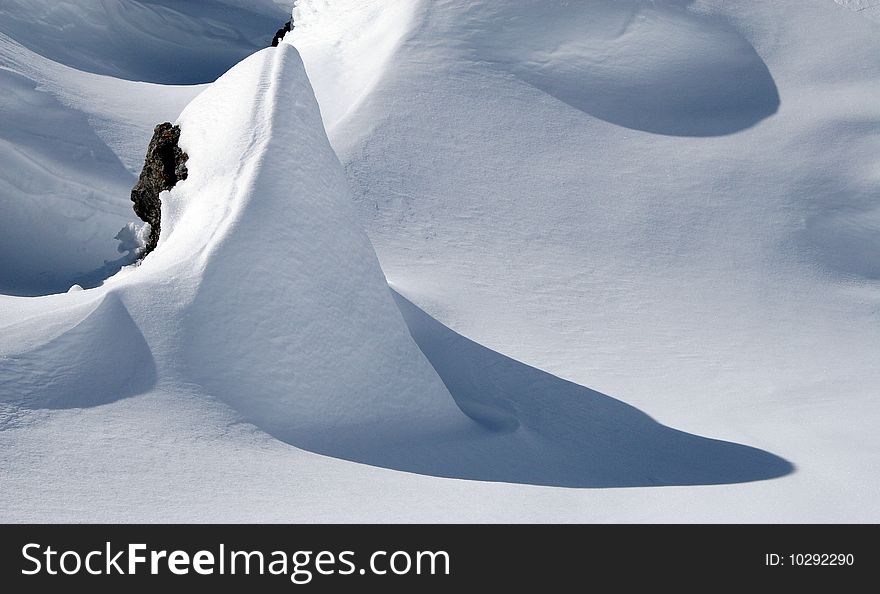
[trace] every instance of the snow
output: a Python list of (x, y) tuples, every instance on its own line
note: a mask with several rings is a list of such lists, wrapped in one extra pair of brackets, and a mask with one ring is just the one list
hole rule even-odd
[[(356, 108), (383, 76), (394, 53), (416, 24), (421, 3), (408, 0), (391, 0), (387, 2), (336, 2), (325, 0), (321, 2), (298, 2), (292, 12), (299, 49), (322, 66), (318, 69), (313, 69), (309, 76), (313, 85), (319, 88), (332, 85), (335, 92), (322, 94), (321, 111), (325, 126), (330, 130)], [(329, 35), (334, 43), (324, 43)]]
[(5, 116), (0, 124), (0, 185), (3, 195), (0, 211), (0, 294), (35, 295), (64, 291), (75, 282), (89, 283), (96, 274), (106, 276), (105, 263), (119, 259), (115, 234), (133, 217), (128, 196), (143, 163), (145, 148), (156, 122), (173, 119), (203, 86), (181, 87), (132, 82), (78, 71), (51, 61), (32, 52), (0, 32), (0, 105)]
[[(878, 421), (878, 276), (872, 255), (879, 246), (876, 201), (878, 93), (880, 86), (876, 25), (829, 2), (447, 2), (422, 2), (419, 21), (385, 68), (383, 78), (345, 121), (329, 128), (330, 138), (345, 167), (387, 278), (401, 293), (447, 327), (492, 350), (634, 406), (672, 427), (764, 449), (794, 464), (795, 471), (778, 480), (692, 491), (682, 518), (790, 520), (865, 520), (875, 516), (867, 502), (879, 491), (874, 463), (880, 446), (870, 427)], [(294, 33), (291, 42), (301, 49), (320, 103), (337, 104), (345, 87), (311, 74), (333, 67), (311, 48), (344, 43), (347, 37), (317, 19)], [(666, 509), (682, 504), (679, 492), (642, 490), (636, 513), (584, 491), (582, 520), (606, 517), (669, 517)], [(746, 72), (753, 100), (747, 119), (713, 90), (735, 91)], [(707, 99), (706, 122), (731, 124), (706, 130), (692, 114), (695, 98)], [(661, 91), (644, 98), (644, 75)], [(646, 111), (662, 119), (643, 122)]]
[(266, 44), (265, 31), (272, 30), (286, 16), (283, 7), (267, 0), (252, 3), (218, 0), (118, 0), (111, 2), (100, 0), (3, 0), (0, 4), (3, 14), (0, 32), (17, 40), (33, 51), (54, 61), (82, 70), (132, 80), (177, 84), (212, 82), (232, 64)]
[[(96, 2), (0, 2), (0, 107), (0, 205), (0, 521), (733, 521), (876, 521), (879, 324), (877, 187), (877, 23), (830, 1), (705, 0), (553, 2), (297, 0), (294, 30), (279, 47), (259, 50), (287, 16), (273, 1), (123, 2), (99, 15)], [(143, 262), (114, 273), (139, 240), (127, 196), (154, 124), (179, 122), (190, 176), (164, 195), (161, 243)], [(181, 52), (193, 60), (174, 70), (166, 62)]]
[[(4, 352), (0, 374), (5, 440), (47, 421), (31, 411), (79, 410), (111, 405), (128, 397), (152, 393), (177, 395), (198, 386), (207, 409), (222, 401), (235, 411), (238, 422), (249, 421), (286, 441), (343, 457), (356, 457), (372, 448), (372, 456), (404, 456), (408, 442), (424, 443), (425, 435), (450, 424), (450, 431), (477, 430), (479, 426), (462, 413), (411, 338), (360, 223), (344, 175), (324, 133), (318, 107), (296, 50), (289, 45), (260, 51), (241, 62), (189, 104), (178, 120), (190, 175), (163, 197), (163, 235), (158, 247), (140, 265), (127, 267), (98, 288), (35, 299), (3, 297)], [(21, 456), (22, 446), (8, 447)]]
[(444, 418), (471, 423), (457, 408), (430, 366), (415, 346), (392, 299), (366, 234), (362, 230), (341, 168), (324, 134), (318, 109), (296, 50), (288, 46), (264, 50), (243, 61), (191, 103), (180, 116), (181, 146), (187, 153), (190, 176), (163, 201), (163, 241), (137, 272), (160, 278), (181, 278), (183, 271), (168, 272), (184, 261), (198, 271), (198, 282), (181, 323), (181, 362), (191, 379), (268, 431), (298, 445), (347, 457), (384, 439), (391, 443), (444, 422)]
[(880, 3), (875, 0), (835, 0), (837, 3), (863, 15), (868, 18), (876, 21), (880, 21)]

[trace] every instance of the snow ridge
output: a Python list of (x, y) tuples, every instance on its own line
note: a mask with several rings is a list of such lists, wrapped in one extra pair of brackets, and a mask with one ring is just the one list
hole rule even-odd
[[(289, 17), (289, 2), (229, 0), (118, 2), (102, 15), (98, 1), (9, 0), (0, 9), (0, 107), (11, 116), (0, 121), (0, 475), (0, 519), (89, 521), (188, 521), (864, 521), (875, 515), (878, 369), (877, 212), (878, 25), (829, 1), (691, 0), (469, 0), (298, 0), (295, 30), (278, 46), (247, 55)], [(127, 195), (154, 123), (177, 120), (191, 175), (163, 196), (163, 231), (158, 247), (138, 267), (126, 267), (95, 288), (68, 287), (118, 256), (112, 236), (132, 218)], [(211, 85), (175, 86), (122, 79), (169, 80), (153, 68), (183, 47), (213, 60), (180, 68), (179, 82), (206, 81), (236, 63)], [(120, 35), (131, 35), (130, 51), (114, 53)], [(166, 30), (152, 25), (170, 14), (176, 19)]]

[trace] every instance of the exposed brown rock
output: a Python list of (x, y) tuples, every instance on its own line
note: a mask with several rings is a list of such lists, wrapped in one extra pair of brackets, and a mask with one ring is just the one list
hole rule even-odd
[(181, 131), (179, 126), (166, 122), (156, 126), (148, 148), (143, 169), (137, 183), (130, 193), (134, 210), (138, 217), (150, 225), (150, 232), (141, 258), (151, 252), (156, 246), (160, 235), (161, 225), (161, 206), (160, 193), (174, 187), (179, 180), (186, 179), (188, 172), (186, 166), (188, 155), (181, 150), (178, 145)]
[(288, 21), (282, 28), (277, 31), (272, 41), (272, 47), (277, 47), (286, 34), (292, 30), (293, 26), (292, 21)]

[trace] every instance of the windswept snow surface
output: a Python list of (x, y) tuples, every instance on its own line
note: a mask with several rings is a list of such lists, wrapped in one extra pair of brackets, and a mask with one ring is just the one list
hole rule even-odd
[[(0, 159), (0, 427), (0, 521), (876, 521), (880, 341), (876, 203), (880, 71), (876, 23), (829, 1), (536, 1), (297, 0), (294, 31), (281, 45), (248, 56), (212, 85), (178, 86), (154, 83), (207, 81), (272, 36), (290, 3), (211, 0), (183, 3), (126, 0), (103, 12), (97, 2), (1, 2), (0, 83)], [(80, 270), (116, 256), (113, 235), (132, 218), (127, 195), (155, 122), (179, 122), (190, 176), (163, 196), (163, 232), (156, 251), (92, 289), (71, 288)], [(199, 58), (172, 73), (164, 61), (173, 55)]]
[[(204, 411), (222, 410), (237, 423), (247, 420), (292, 442), (344, 456), (382, 443), (389, 453), (447, 423), (465, 430), (478, 425), (461, 412), (411, 338), (359, 221), (341, 168), (324, 133), (318, 108), (296, 49), (288, 45), (252, 54), (202, 93), (180, 114), (181, 146), (188, 154), (189, 177), (163, 196), (163, 236), (157, 248), (140, 266), (126, 268), (99, 288), (31, 299), (2, 296), (1, 323), (4, 333), (0, 378), (4, 482), (16, 488), (4, 489), (3, 512), (11, 518), (27, 517), (33, 509), (26, 492), (38, 486), (40, 459), (48, 449), (65, 458), (58, 435), (32, 450), (27, 441), (55, 422), (71, 426), (63, 433), (94, 446), (91, 436), (78, 430), (78, 417), (114, 403), (128, 409), (125, 398), (138, 395), (169, 400), (171, 409), (195, 392)], [(42, 500), (47, 503), (63, 498), (72, 477), (66, 470), (58, 490)], [(136, 446), (125, 436), (113, 455)], [(230, 429), (220, 426), (218, 440)]]
[(84, 72), (53, 62), (0, 33), (0, 105), (3, 115), (0, 124), (0, 294), (35, 295), (62, 292), (75, 283), (87, 283), (104, 274), (105, 262), (114, 262), (122, 258), (113, 235), (133, 218), (128, 194), (143, 164), (145, 148), (156, 123), (174, 118), (203, 87), (172, 86), (133, 82)]
[(296, 49), (288, 46), (264, 50), (239, 64), (190, 104), (179, 118), (190, 176), (163, 203), (163, 241), (136, 273), (179, 279), (188, 273), (177, 269), (183, 261), (198, 274), (191, 301), (181, 322), (181, 356), (190, 378), (264, 428), (295, 444), (350, 457), (367, 447), (422, 435), (456, 419), (470, 425), (408, 334), (359, 219), (342, 170), (326, 138), (315, 100)]
[(868, 18), (876, 21), (880, 21), (880, 1), (876, 0), (834, 0), (839, 4), (848, 8)]
[[(726, 487), (579, 493), (582, 519), (836, 520), (877, 521), (879, 437), (873, 428), (880, 422), (880, 314), (878, 197), (880, 96), (880, 37), (875, 23), (830, 1), (460, 1), (419, 2), (397, 48), (365, 98), (357, 92), (343, 121), (330, 117), (329, 135), (348, 175), (386, 275), (400, 293), (450, 329), (496, 352), (631, 404), (674, 427), (762, 448), (793, 463), (794, 472), (776, 480)], [(332, 115), (345, 100), (346, 84), (320, 76), (347, 60), (329, 48), (347, 45), (372, 23), (339, 30), (337, 15), (355, 4), (398, 10), (393, 2), (324, 2), (301, 0), (294, 11), (304, 22), (289, 40), (300, 48), (321, 105)]]

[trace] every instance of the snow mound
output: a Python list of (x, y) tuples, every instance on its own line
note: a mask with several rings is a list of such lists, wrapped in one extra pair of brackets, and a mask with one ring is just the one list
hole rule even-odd
[(591, 1), (542, 3), (531, 18), (522, 18), (522, 4), (474, 4), (471, 11), (459, 17), (467, 20), (468, 43), (474, 60), (486, 60), (570, 106), (592, 116), (628, 128), (678, 136), (711, 136), (733, 133), (749, 127), (778, 111), (779, 95), (769, 70), (747, 39), (723, 19), (688, 12), (673, 4), (595, 0)]
[[(685, 10), (677, 2), (661, 2), (590, 0), (576, 2), (456, 3), (383, 2), (373, 1), (324, 3), (319, 0), (301, 0), (294, 9), (297, 25), (291, 40), (303, 54), (310, 77), (317, 90), (326, 126), (331, 132), (347, 114), (352, 114), (380, 80), (393, 81), (406, 77), (409, 67), (397, 62), (390, 73), (388, 65), (394, 54), (416, 29), (422, 38), (432, 35), (435, 46), (449, 46), (455, 58), (507, 73), (588, 115), (628, 128), (676, 136), (713, 136), (733, 133), (747, 128), (776, 113), (780, 100), (772, 75), (750, 42), (724, 18)], [(436, 63), (431, 68), (448, 69), (450, 64)]]
[[(424, 324), (419, 344), (436, 344), (448, 330), (518, 362), (619, 399), (675, 427), (763, 448), (790, 460), (799, 469), (781, 479), (735, 488), (633, 496), (655, 513), (663, 506), (685, 506), (718, 518), (720, 496), (737, 516), (761, 500), (768, 518), (866, 517), (864, 504), (879, 487), (874, 461), (880, 370), (873, 362), (880, 347), (877, 251), (880, 246), (877, 203), (880, 40), (875, 23), (830, 1), (786, 0), (582, 0), (443, 0), (420, 3), (411, 21), (387, 34), (402, 37), (369, 90), (329, 131), (389, 282), (438, 325)], [(292, 33), (310, 74), (339, 68), (350, 39), (373, 22), (349, 23), (349, 31), (321, 19), (319, 0), (299, 0), (315, 8), (314, 25)], [(464, 408), (502, 427), (536, 428), (522, 407), (503, 415), (514, 398), (500, 398), (488, 415), (479, 399)], [(344, 103), (345, 83), (315, 76), (315, 90), (321, 106)], [(565, 389), (542, 401), (542, 410), (568, 410)], [(439, 347), (428, 355), (446, 380), (449, 364)], [(333, 9), (342, 12), (360, 1), (337, 0)], [(460, 381), (449, 383), (454, 397), (468, 392)], [(835, 500), (836, 512), (821, 510), (821, 500)], [(609, 503), (613, 518), (633, 516)], [(596, 505), (602, 498), (584, 494), (584, 506)], [(462, 378), (472, 369), (456, 358)], [(798, 511), (771, 504), (794, 501)], [(840, 497), (841, 485), (859, 498)]]
[(194, 380), (268, 430), (299, 445), (346, 455), (346, 443), (372, 442), (378, 434), (390, 441), (450, 418), (464, 418), (408, 334), (356, 212), (345, 177), (325, 135), (316, 102), (296, 49), (285, 44), (255, 54), (232, 69), (188, 106), (178, 121), (182, 129), (180, 145), (188, 153), (189, 178), (172, 190), (163, 205), (163, 240), (141, 268), (144, 273), (164, 277), (183, 260), (199, 272), (198, 285), (182, 319), (183, 359)]
[[(163, 195), (163, 232), (158, 247), (137, 267), (128, 267), (96, 289), (65, 293), (33, 301), (1, 297), (0, 326), (7, 326), (26, 312), (28, 319), (14, 334), (31, 336), (11, 343), (30, 345), (2, 362), (0, 374), (8, 401), (21, 408), (89, 407), (160, 386), (186, 392), (192, 384), (233, 408), (242, 417), (296, 445), (350, 457), (381, 434), (387, 447), (444, 423), (473, 424), (460, 410), (411, 338), (360, 223), (342, 169), (324, 133), (316, 101), (295, 48), (285, 45), (260, 51), (236, 66), (201, 94), (180, 114), (181, 146), (189, 155), (188, 178)], [(102, 303), (77, 324), (70, 320), (95, 300)], [(54, 327), (53, 336), (39, 336)]]
[[(8, 406), (17, 407), (20, 419), (26, 410), (89, 408), (158, 389), (177, 394), (196, 390), (229, 406), (237, 415), (287, 443), (316, 452), (390, 468), (447, 477), (567, 486), (594, 487), (751, 481), (788, 473), (788, 463), (760, 450), (691, 435), (668, 428), (620, 402), (519, 363), (451, 333), (403, 300), (397, 306), (362, 226), (343, 171), (324, 132), (319, 109), (297, 50), (288, 43), (253, 54), (216, 81), (188, 105), (178, 119), (189, 175), (162, 196), (162, 234), (155, 250), (136, 267), (128, 267), (96, 289), (58, 294), (29, 305), (29, 320), (6, 329), (21, 347), (4, 360), (0, 370)], [(413, 337), (438, 367), (435, 372)]]
[[(120, 179), (137, 174), (153, 125), (176, 117), (201, 88), (114, 79), (205, 81), (260, 45), (289, 17), (271, 0), (144, 0), (0, 1), (0, 75), (4, 76), (1, 182), (19, 192), (0, 195), (0, 235), (19, 233), (2, 265), (31, 256), (34, 267), (9, 275), (21, 293), (60, 292), (35, 298), (0, 296), (0, 516), (13, 520), (120, 521), (167, 519), (229, 521), (864, 521), (876, 515), (878, 296), (876, 187), (880, 38), (865, 1), (847, 2), (862, 14), (824, 2), (741, 0), (516, 0), (297, 0), (297, 28), (281, 47), (248, 57), (191, 104), (180, 119), (192, 177), (164, 195), (163, 241), (140, 266), (125, 268), (96, 289), (74, 272), (117, 256), (110, 240), (132, 216)], [(59, 226), (95, 230), (88, 256), (69, 256)], [(320, 114), (299, 60), (288, 42), (301, 49), (321, 107)], [(55, 252), (61, 256), (54, 282), (41, 284)], [(123, 246), (136, 248), (138, 231), (125, 226)], [(707, 485), (714, 488), (643, 489), (654, 485)], [(187, 56), (175, 73), (157, 69)], [(33, 201), (4, 200), (35, 189)], [(364, 220), (383, 267), (359, 226)], [(382, 271), (398, 290), (394, 307)]]
[[(116, 294), (111, 293), (100, 297), (97, 306), (90, 305), (91, 311), (80, 321), (57, 336), (43, 337), (47, 342), (31, 346), (25, 353), (4, 352), (0, 366), (0, 399), (26, 409), (61, 408), (81, 408), (95, 406), (147, 391), (155, 382), (155, 369), (148, 345), (123, 304)], [(11, 340), (0, 346), (6, 350), (13, 346), (31, 342), (18, 334), (23, 331), (39, 328), (43, 319), (30, 320), (23, 328), (4, 328), (4, 333), (17, 339), (14, 344)]]

